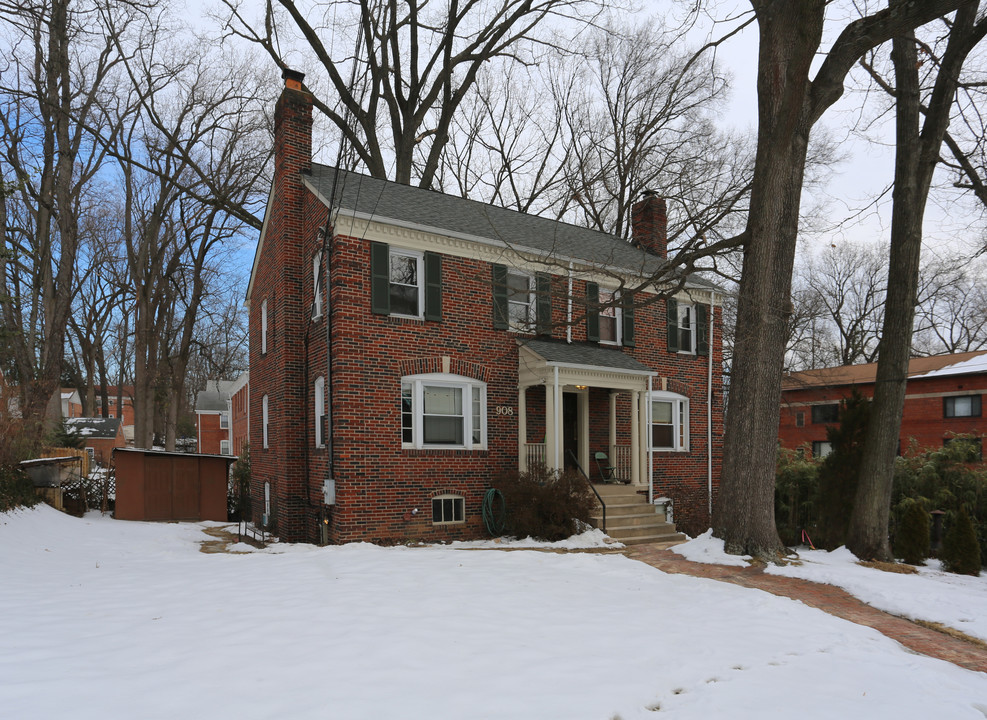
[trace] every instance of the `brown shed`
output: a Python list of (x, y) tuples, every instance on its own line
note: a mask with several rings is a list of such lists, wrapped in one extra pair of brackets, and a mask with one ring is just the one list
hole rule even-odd
[(217, 455), (192, 454), (124, 448), (116, 448), (113, 454), (116, 467), (116, 495), (115, 518), (130, 520), (173, 521), (227, 520), (227, 494), (229, 466), (236, 458)]

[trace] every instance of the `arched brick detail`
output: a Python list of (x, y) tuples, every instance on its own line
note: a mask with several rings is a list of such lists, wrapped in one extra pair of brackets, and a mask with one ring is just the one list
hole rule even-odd
[(447, 488), (432, 491), (428, 496), (430, 500), (443, 495), (452, 495), (465, 498), (468, 495), (464, 489), (455, 489)]
[[(419, 358), (404, 360), (399, 363), (399, 370), (402, 377), (412, 375), (440, 373), (445, 372), (445, 355), (436, 357)], [(490, 372), (488, 367), (480, 364), (458, 359), (449, 358), (448, 365), (448, 373), (486, 382), (490, 382)]]

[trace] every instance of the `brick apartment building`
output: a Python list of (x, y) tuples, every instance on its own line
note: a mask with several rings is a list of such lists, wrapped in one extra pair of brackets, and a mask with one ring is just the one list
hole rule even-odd
[[(634, 244), (603, 233), (435, 192), (321, 166), (311, 161), (312, 100), (299, 73), (285, 71), (286, 85), (275, 110), (275, 176), (247, 292), (250, 315), (250, 432), (255, 521), (275, 521), (278, 534), (288, 541), (439, 540), (484, 536), (481, 502), (495, 475), (540, 463), (560, 469), (573, 458), (598, 481), (595, 453), (603, 451), (640, 496), (672, 498), (677, 525), (693, 533), (706, 529), (720, 474), (723, 417), (721, 312), (715, 286), (693, 277), (671, 300), (658, 299), (645, 279), (665, 266), (665, 201), (649, 195), (634, 207)], [(620, 297), (620, 288), (643, 286), (639, 294)], [(334, 210), (327, 238), (322, 238), (330, 207)]]
[(249, 371), (244, 371), (232, 384), (229, 389), (230, 393), (230, 434), (232, 454), (239, 457), (249, 441)]
[[(987, 391), (987, 350), (912, 359), (909, 364), (907, 386), (900, 433), (900, 448), (904, 452), (914, 439), (919, 448), (940, 447), (958, 434), (972, 434), (981, 439), (987, 429), (982, 412), (982, 397)], [(873, 398), (877, 365), (873, 363), (798, 372), (784, 378), (782, 386), (782, 408), (778, 439), (782, 446), (791, 449), (806, 446), (817, 457), (825, 456), (831, 450), (825, 429), (838, 422), (839, 402), (856, 390), (865, 397)]]

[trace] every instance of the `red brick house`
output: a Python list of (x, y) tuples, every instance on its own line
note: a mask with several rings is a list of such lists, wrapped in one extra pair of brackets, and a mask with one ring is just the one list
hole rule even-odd
[(495, 475), (540, 463), (559, 469), (574, 459), (597, 481), (601, 477), (593, 458), (602, 451), (642, 499), (672, 498), (677, 525), (693, 533), (707, 528), (720, 474), (723, 418), (721, 316), (716, 287), (695, 277), (667, 301), (646, 290), (620, 298), (620, 287), (636, 287), (665, 265), (665, 201), (648, 195), (634, 209), (634, 245), (600, 232), (316, 164), (311, 161), (312, 100), (299, 73), (285, 71), (286, 85), (275, 110), (275, 176), (247, 292), (250, 315), (250, 432), (255, 521), (275, 520), (278, 534), (289, 541), (438, 540), (484, 536), (481, 502)]
[[(910, 360), (900, 435), (900, 447), (903, 452), (913, 439), (920, 448), (940, 447), (957, 434), (972, 434), (982, 438), (987, 428), (982, 411), (982, 397), (987, 391), (987, 350), (918, 358)], [(856, 390), (865, 397), (873, 398), (877, 364), (860, 365), (811, 370), (792, 374), (783, 379), (779, 440), (782, 446), (791, 449), (804, 446), (819, 458), (830, 452), (826, 429), (837, 422), (840, 401)]]
[(233, 382), (229, 389), (230, 395), (230, 434), (232, 455), (239, 457), (249, 441), (249, 371), (245, 371)]
[(196, 423), (197, 452), (204, 454), (232, 455), (231, 430), (231, 410), (230, 406), (232, 381), (208, 380), (206, 389), (197, 393), (195, 409)]

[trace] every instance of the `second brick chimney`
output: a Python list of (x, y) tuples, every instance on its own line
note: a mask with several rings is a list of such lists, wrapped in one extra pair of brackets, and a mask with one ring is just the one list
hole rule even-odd
[(632, 232), (632, 244), (650, 253), (663, 258), (667, 257), (667, 219), (666, 200), (650, 190), (646, 190), (641, 193), (643, 198), (633, 205), (631, 214)]

